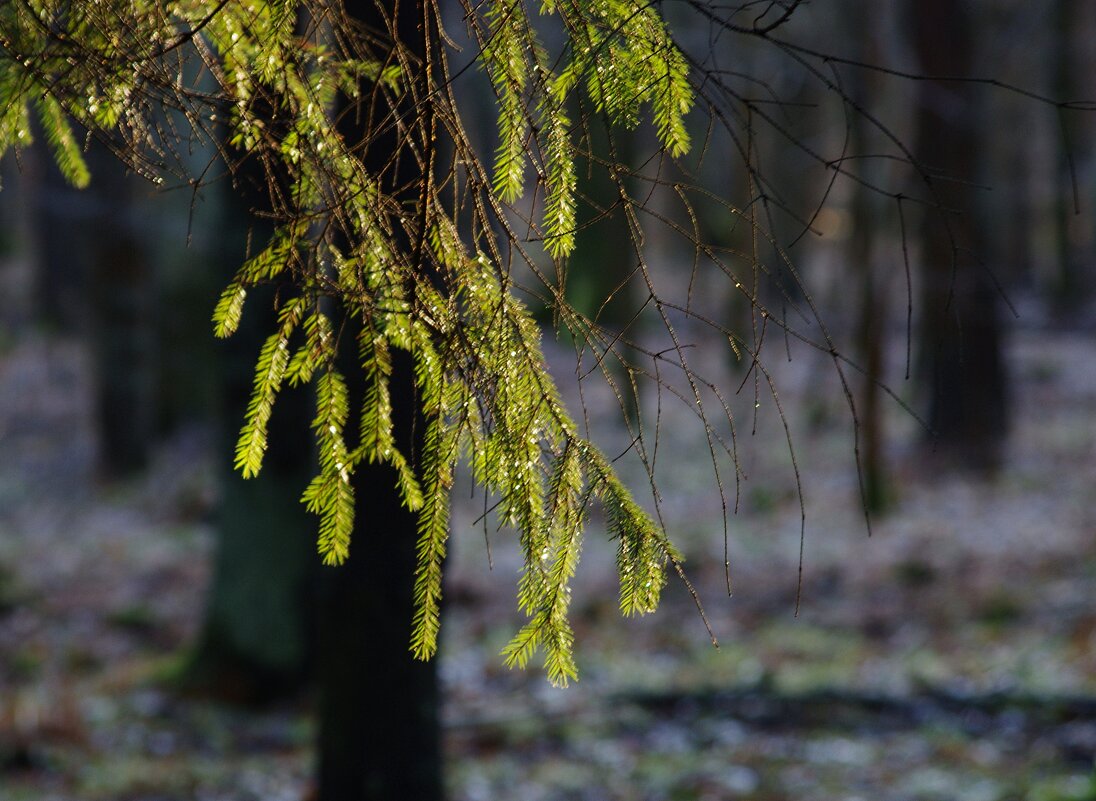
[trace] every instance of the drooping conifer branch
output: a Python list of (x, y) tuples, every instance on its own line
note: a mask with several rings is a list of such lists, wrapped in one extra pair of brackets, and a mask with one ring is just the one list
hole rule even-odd
[[(576, 676), (567, 608), (589, 504), (600, 497), (619, 545), (624, 612), (652, 611), (667, 563), (680, 558), (626, 490), (593, 444), (582, 438), (561, 401), (541, 350), (539, 327), (519, 300), (484, 213), (521, 197), (529, 169), (545, 174), (546, 196), (541, 224), (549, 253), (562, 260), (574, 249), (575, 152), (567, 109), (579, 91), (622, 126), (638, 126), (645, 103), (668, 152), (681, 155), (689, 146), (683, 118), (692, 103), (683, 63), (654, 8), (613, 1), (548, 5), (574, 37), (554, 69), (521, 1), (491, 3), (470, 19), (499, 101), (499, 145), (486, 203), (476, 200), (476, 238), (462, 236), (434, 180), (437, 125), (459, 153), (470, 151), (451, 95), (413, 74), (428, 68), (383, 32), (356, 29), (330, 4), (282, 0), (230, 2), (183, 0), (167, 8), (156, 2), (67, 3), (56, 0), (19, 0), (0, 11), (1, 151), (31, 142), (30, 114), (36, 114), (65, 177), (79, 187), (90, 180), (80, 142), (85, 133), (126, 149), (130, 164), (160, 175), (184, 170), (161, 126), (164, 113), (180, 115), (196, 139), (214, 145), (223, 124), (227, 167), (246, 159), (262, 164), (278, 226), (270, 242), (242, 266), (215, 306), (214, 331), (223, 338), (237, 330), (252, 286), (280, 284), (277, 324), (257, 356), (253, 393), (237, 445), (236, 466), (247, 478), (260, 472), (278, 395), (286, 384), (312, 383), (316, 398), (314, 432), (320, 470), (301, 498), (320, 518), (319, 549), (324, 561), (337, 564), (349, 555), (355, 509), (351, 476), (362, 463), (387, 463), (396, 469), (398, 494), (420, 517), (412, 651), (426, 659), (436, 650), (450, 490), (457, 461), (467, 457), (476, 480), (500, 497), (499, 520), (519, 531), (526, 563), (517, 601), (532, 619), (506, 650), (508, 663), (523, 664), (542, 646), (550, 679), (561, 684)], [(393, 350), (409, 352), (426, 433), (419, 454), (401, 453), (393, 439), (390, 379)], [(365, 166), (370, 137), (394, 130), (398, 145), (379, 174)], [(362, 397), (351, 397), (336, 355), (352, 350), (364, 375)], [(363, 142), (345, 141), (339, 133), (335, 109), (369, 117)], [(407, 208), (399, 179), (400, 162), (418, 163), (417, 209)], [(445, 74), (441, 36), (432, 37), (427, 62)], [(343, 314), (360, 320), (356, 342), (341, 341)], [(412, 110), (394, 99), (413, 96)]]
[[(600, 503), (616, 546), (622, 613), (640, 615), (656, 608), (670, 567), (682, 578), (681, 557), (662, 529), (655, 469), (663, 399), (683, 403), (698, 419), (727, 517), (720, 461), (729, 458), (740, 481), (734, 400), (693, 365), (689, 327), (716, 333), (754, 378), (751, 414), (769, 392), (786, 431), (790, 431), (762, 351), (780, 333), (831, 358), (857, 426), (846, 360), (771, 223), (774, 208), (810, 230), (814, 215), (789, 208), (764, 176), (756, 141), (767, 134), (788, 142), (820, 169), (905, 204), (934, 204), (932, 190), (917, 198), (863, 181), (849, 166), (853, 155), (831, 158), (787, 127), (778, 106), (741, 91), (743, 76), (715, 65), (713, 50), (685, 53), (654, 4), (620, 0), (546, 0), (535, 10), (524, 0), (463, 4), (474, 59), (498, 101), (493, 153), (484, 161), (465, 130), (439, 8), (433, 0), (418, 1), (425, 52), (393, 39), (394, 24), (368, 30), (345, 15), (338, 0), (15, 0), (0, 4), (0, 154), (29, 145), (36, 124), (66, 179), (80, 187), (90, 180), (83, 153), (90, 137), (106, 143), (135, 171), (156, 181), (179, 180), (197, 187), (189, 153), (217, 150), (206, 179), (250, 162), (265, 176), (274, 233), (240, 269), (214, 305), (214, 334), (224, 338), (237, 330), (254, 286), (276, 285), (276, 322), (257, 356), (252, 398), (238, 440), (235, 465), (248, 477), (260, 471), (279, 394), (286, 385), (311, 384), (316, 394), (317, 473), (302, 499), (320, 517), (318, 547), (324, 562), (339, 563), (359, 544), (349, 541), (355, 512), (352, 477), (367, 464), (393, 467), (394, 491), (419, 517), (412, 652), (426, 659), (436, 650), (451, 486), (459, 464), (498, 499), (498, 520), (516, 530), (525, 562), (517, 604), (530, 618), (504, 651), (507, 663), (522, 666), (540, 649), (552, 682), (565, 683), (576, 675), (567, 607), (592, 504)], [(544, 303), (608, 379), (623, 412), (645, 378), (656, 388), (653, 436), (640, 420), (628, 434), (650, 481), (653, 506), (638, 502), (559, 391), (547, 363), (529, 299)], [(632, 330), (610, 330), (568, 304), (563, 280), (581, 228), (616, 210), (628, 227), (620, 247), (633, 266), (625, 282), (642, 294), (633, 322), (648, 314), (666, 336), (656, 347)], [(928, 174), (883, 122), (843, 92), (829, 55), (784, 39), (800, 2), (784, 3), (771, 20), (743, 24), (740, 16), (751, 4), (682, 3), (716, 39), (731, 32), (775, 49), (852, 114), (861, 114), (895, 150), (890, 155), (929, 183)], [(685, 300), (668, 298), (653, 275), (643, 234), (650, 220), (694, 247)], [(404, 452), (393, 433), (393, 363), (408, 358), (424, 434), (421, 452)], [(737, 204), (705, 184), (695, 169), (717, 135), (746, 174), (747, 202)], [(745, 333), (704, 311), (692, 291), (701, 264), (723, 278), (754, 324)], [(594, 147), (591, 126), (617, 131), (650, 126), (654, 151), (640, 168)], [(608, 207), (584, 195), (578, 164), (607, 175), (613, 194)], [(699, 203), (747, 243), (715, 244), (705, 230)], [(677, 215), (648, 202), (658, 191), (680, 202)], [(694, 107), (704, 111), (708, 130), (687, 124)], [(628, 361), (623, 377), (609, 368), (612, 360)], [(765, 82), (749, 79), (748, 86), (776, 95)]]

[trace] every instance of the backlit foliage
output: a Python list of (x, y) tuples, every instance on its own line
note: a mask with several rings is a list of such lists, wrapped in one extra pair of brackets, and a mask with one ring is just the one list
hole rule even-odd
[[(235, 465), (246, 478), (259, 474), (279, 393), (287, 385), (312, 383), (317, 401), (313, 428), (320, 468), (301, 499), (320, 519), (318, 546), (324, 562), (339, 564), (350, 554), (355, 505), (352, 477), (364, 464), (387, 463), (399, 478), (393, 490), (419, 517), (412, 652), (428, 659), (437, 647), (443, 564), (449, 531), (449, 496), (458, 462), (465, 459), (477, 481), (498, 496), (498, 519), (518, 532), (526, 560), (517, 603), (531, 618), (505, 650), (507, 663), (522, 666), (540, 648), (551, 680), (562, 685), (576, 676), (567, 604), (591, 503), (601, 501), (619, 553), (622, 612), (645, 613), (655, 609), (667, 566), (682, 559), (564, 408), (542, 352), (539, 327), (517, 295), (490, 221), (503, 219), (500, 205), (523, 197), (528, 174), (542, 175), (544, 195), (538, 226), (549, 255), (563, 260), (574, 248), (576, 134), (568, 115), (579, 92), (614, 123), (632, 129), (648, 115), (669, 154), (683, 154), (690, 144), (683, 119), (693, 103), (685, 63), (654, 7), (613, 0), (544, 4), (543, 13), (557, 16), (571, 37), (562, 53), (549, 55), (523, 3), (500, 0), (468, 11), (484, 67), (498, 96), (498, 148), (490, 176), (471, 151), (445, 80), (448, 68), (435, 6), (418, 5), (425, 41), (416, 46), (358, 26), (329, 3), (274, 0), (111, 1), (17, 0), (0, 8), (0, 152), (29, 145), (36, 120), (66, 178), (78, 187), (90, 181), (83, 155), (86, 136), (108, 141), (131, 168), (157, 181), (186, 174), (182, 147), (188, 141), (221, 148), (226, 166), (252, 158), (265, 172), (277, 231), (243, 266), (215, 304), (214, 333), (227, 338), (238, 328), (251, 287), (277, 283), (277, 322), (258, 354), (252, 395), (236, 448)], [(403, 452), (393, 432), (393, 359), (402, 350), (413, 361), (414, 390), (424, 427), (420, 454)], [(442, 196), (441, 141), (464, 167), (443, 180), (465, 184), (473, 222), (470, 236), (459, 209)], [(378, 113), (390, 115), (361, 127), (363, 142), (346, 137), (341, 115)], [(364, 390), (353, 398), (342, 352), (355, 354)], [(393, 150), (380, 159), (369, 151), (373, 135)], [(408, 186), (399, 179), (399, 161), (414, 162)]]

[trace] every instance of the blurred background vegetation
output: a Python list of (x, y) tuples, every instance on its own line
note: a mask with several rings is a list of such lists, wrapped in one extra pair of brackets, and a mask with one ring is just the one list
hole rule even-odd
[[(648, 208), (642, 254), (661, 297), (689, 312), (672, 318), (696, 368), (711, 381), (708, 409), (733, 409), (738, 462), (710, 455), (705, 429), (673, 390), (617, 367), (578, 386), (573, 377), (595, 366), (581, 343), (546, 335), (553, 367), (606, 453), (625, 453), (639, 425), (649, 434), (666, 528), (682, 549), (721, 647), (714, 650), (683, 587), (653, 619), (621, 621), (616, 612), (612, 546), (592, 530), (574, 598), (581, 683), (554, 691), (537, 675), (503, 671), (497, 654), (520, 622), (513, 599), (520, 554), (483, 513), (490, 501), (466, 484), (457, 495), (441, 672), (446, 785), (452, 798), (637, 799), (1096, 799), (1096, 514), (1090, 501), (1096, 485), (1096, 272), (1096, 116), (1049, 102), (1096, 100), (1096, 5), (1066, 0), (832, 2), (803, 3), (778, 37), (846, 60), (801, 60), (771, 40), (675, 28), (685, 48), (724, 80), (727, 129), (696, 119), (691, 177), (660, 161), (651, 133), (608, 134), (587, 117), (588, 164), (579, 165), (582, 228), (566, 286), (570, 300), (640, 350), (624, 352), (637, 363), (671, 345), (650, 306), (607, 160), (628, 165), (623, 185)], [(41, 147), (0, 164), (0, 790), (0, 799), (304, 799), (311, 790), (318, 577), (313, 521), (296, 501), (309, 476), (308, 396), (280, 400), (269, 460), (257, 482), (232, 475), (231, 454), (263, 328), (262, 303), (252, 304), (250, 334), (215, 343), (208, 320), (220, 286), (268, 230), (255, 211), (262, 202), (221, 182), (159, 189), (121, 171), (109, 153), (89, 150), (93, 182), (86, 192), (68, 188)], [(810, 349), (756, 312), (736, 280), (792, 330), (819, 335), (804, 307), (815, 306), (837, 350), (855, 364), (844, 387), (828, 353)], [(485, 153), (492, 149), (492, 100), (482, 75), (470, 74), (456, 87)], [(766, 357), (764, 374), (700, 318), (736, 332)], [(900, 142), (929, 170), (938, 204), (916, 203), (923, 186), (894, 143)], [(690, 180), (735, 204), (684, 204), (674, 186)], [(637, 488), (648, 480), (634, 453), (617, 463)], [(724, 567), (724, 509), (729, 509), (730, 597)], [(749, 219), (772, 231), (773, 241), (754, 241)], [(743, 268), (728, 277), (712, 257)]]

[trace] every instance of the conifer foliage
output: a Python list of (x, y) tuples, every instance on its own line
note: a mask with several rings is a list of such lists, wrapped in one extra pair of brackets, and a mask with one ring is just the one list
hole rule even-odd
[[(261, 471), (270, 418), (285, 385), (312, 384), (318, 470), (301, 499), (319, 518), (318, 553), (331, 565), (347, 559), (355, 511), (352, 475), (363, 464), (386, 463), (396, 470), (399, 497), (419, 518), (411, 651), (423, 660), (435, 653), (454, 470), (463, 459), (479, 483), (497, 495), (499, 520), (517, 531), (526, 560), (517, 602), (530, 619), (503, 652), (509, 664), (524, 666), (539, 649), (551, 681), (562, 685), (576, 676), (567, 606), (590, 506), (600, 500), (618, 547), (621, 610), (628, 615), (653, 611), (668, 568), (680, 570), (681, 557), (563, 405), (541, 349), (539, 328), (516, 292), (509, 266), (514, 255), (536, 266), (527, 244), (508, 231), (506, 206), (526, 194), (526, 177), (537, 175), (535, 234), (561, 274), (574, 244), (576, 134), (569, 115), (578, 95), (615, 124), (632, 128), (649, 119), (667, 154), (682, 155), (690, 148), (684, 118), (694, 103), (685, 61), (654, 6), (618, 0), (544, 2), (540, 13), (557, 18), (568, 35), (563, 51), (550, 54), (522, 0), (500, 0), (466, 8), (469, 26), (498, 99), (498, 145), (492, 170), (476, 157), (457, 112), (437, 5), (419, 3), (424, 59), (383, 30), (365, 30), (341, 14), (337, 3), (302, 0), (106, 0), (15, 0), (0, 7), (0, 153), (29, 145), (35, 119), (65, 177), (78, 187), (91, 179), (82, 154), (86, 136), (104, 140), (133, 169), (154, 181), (183, 180), (199, 187), (188, 156), (196, 143), (213, 149), (228, 141), (211, 173), (252, 159), (264, 169), (277, 232), (245, 262), (215, 305), (214, 334), (229, 337), (239, 326), (249, 290), (264, 283), (278, 287), (276, 323), (257, 356), (253, 392), (236, 448), (235, 465), (248, 478)], [(421, 453), (401, 453), (393, 435), (390, 382), (394, 351), (410, 353), (424, 433)], [(340, 137), (338, 112), (367, 120), (365, 131), (396, 133), (399, 144), (378, 175), (369, 135), (356, 143)], [(351, 398), (343, 366), (342, 352), (356, 353), (365, 391)], [(564, 322), (585, 325), (564, 302), (557, 282), (542, 279)], [(414, 162), (414, 181), (400, 184), (400, 162)]]
[[(921, 80), (913, 71), (833, 54), (791, 30), (813, 11), (800, 0), (677, 3), (674, 37), (658, 3), (601, 0), (459, 0), (470, 47), (460, 48), (443, 27), (439, 0), (399, 0), (376, 0), (375, 26), (347, 13), (340, 0), (9, 0), (0, 3), (0, 155), (25, 148), (39, 131), (63, 174), (75, 186), (87, 185), (86, 141), (100, 139), (138, 175), (199, 190), (210, 181), (263, 174), (272, 236), (254, 247), (214, 306), (214, 334), (225, 338), (237, 330), (254, 287), (274, 286), (276, 320), (257, 355), (252, 394), (237, 444), (234, 465), (247, 478), (260, 472), (279, 395), (285, 387), (308, 384), (314, 390), (317, 470), (301, 499), (319, 517), (318, 554), (330, 565), (347, 560), (356, 511), (353, 477), (371, 464), (392, 467), (394, 494), (419, 520), (410, 651), (425, 660), (437, 649), (443, 568), (450, 530), (449, 497), (459, 463), (496, 498), (499, 522), (515, 530), (525, 557), (517, 603), (529, 619), (503, 651), (509, 665), (524, 665), (539, 651), (551, 681), (562, 685), (576, 676), (567, 607), (590, 510), (599, 502), (617, 547), (621, 612), (638, 615), (655, 609), (669, 569), (684, 579), (682, 558), (663, 532), (654, 472), (664, 397), (681, 403), (698, 418), (724, 513), (724, 543), (741, 486), (736, 410), (741, 402), (694, 368), (692, 332), (714, 335), (744, 368), (753, 431), (765, 395), (781, 420), (798, 489), (802, 486), (789, 423), (762, 353), (766, 342), (788, 356), (801, 344), (831, 363), (852, 419), (852, 450), (859, 470), (860, 428), (849, 361), (787, 250), (811, 231), (838, 186), (873, 193), (893, 204), (891, 237), (901, 242), (908, 333), (913, 314), (906, 212), (937, 218), (946, 238), (948, 311), (964, 251), (940, 174), (920, 162), (889, 120), (847, 89), (849, 74), (869, 70), (890, 80)], [(616, 391), (637, 454), (651, 480), (654, 516), (635, 500), (556, 388), (528, 301), (546, 304)], [(579, 228), (615, 214), (627, 224), (630, 274), (614, 292), (638, 287), (642, 313), (659, 327), (657, 345), (585, 317), (566, 301), (566, 271)], [(454, 84), (474, 69), (484, 72), (497, 108), (494, 152), (482, 157), (466, 130)], [(693, 251), (682, 294), (668, 296), (650, 270), (642, 220), (651, 219)], [(818, 197), (799, 205), (772, 185), (763, 163), (768, 152), (814, 170)], [(757, 65), (778, 58), (810, 94), (791, 101), (746, 62), (726, 65), (727, 41), (750, 44)], [(412, 363), (418, 445), (404, 446), (393, 430), (394, 398), (405, 397), (401, 366)], [(623, 164), (614, 151), (612, 131), (645, 127), (654, 150), (640, 165)], [(701, 268), (722, 279), (740, 314), (736, 327), (704, 302)], [(1016, 93), (1059, 113), (1093, 110), (1090, 103), (1058, 101), (993, 79), (945, 78)], [(630, 412), (639, 377), (656, 387), (654, 440)], [(733, 161), (741, 204), (699, 171), (706, 161)], [(584, 197), (577, 164), (608, 175), (616, 198)], [(791, 119), (818, 102), (818, 126), (845, 119), (843, 142)], [(856, 121), (878, 142), (864, 152), (848, 134)], [(400, 41), (409, 12), (418, 18), (416, 42)], [(887, 163), (887, 179), (857, 163)], [(614, 357), (626, 362), (624, 375), (604, 368)], [(702, 125), (686, 126), (693, 108)]]

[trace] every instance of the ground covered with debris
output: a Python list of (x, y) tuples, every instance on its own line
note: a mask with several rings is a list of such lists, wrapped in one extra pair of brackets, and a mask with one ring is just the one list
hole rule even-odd
[[(721, 507), (702, 436), (679, 435), (671, 411), (660, 418), (660, 487), (668, 529), (687, 556), (687, 565), (720, 648), (713, 647), (689, 592), (672, 580), (658, 615), (623, 621), (616, 610), (612, 547), (593, 520), (573, 598), (580, 681), (566, 689), (551, 688), (537, 671), (508, 672), (497, 653), (522, 622), (513, 604), (519, 555), (511, 539), (488, 523), (491, 568), (481, 522), (482, 496), (458, 504), (442, 659), (448, 785), (453, 799), (656, 799), (1054, 801), (1096, 799), (1096, 506), (1096, 341), (1089, 335), (1022, 328), (1009, 341), (1016, 417), (1005, 465), (995, 478), (932, 474), (920, 466), (917, 425), (895, 407), (889, 423), (896, 506), (866, 533), (840, 393), (809, 392), (821, 379), (794, 361), (781, 377), (785, 409), (816, 405), (790, 417), (807, 518), (800, 585), (800, 506), (779, 420), (762, 394), (757, 436), (741, 433), (744, 481), (724, 480), (728, 498), (740, 507), (728, 526), (733, 596), (726, 595)], [(164, 684), (199, 625), (213, 542), (206, 516), (216, 497), (209, 442), (197, 428), (165, 442), (151, 470), (132, 482), (104, 484), (95, 479), (95, 440), (88, 403), (92, 376), (79, 343), (35, 337), (6, 344), (0, 364), (0, 800), (303, 799), (309, 793), (312, 729), (306, 701), (256, 713), (174, 697)]]

